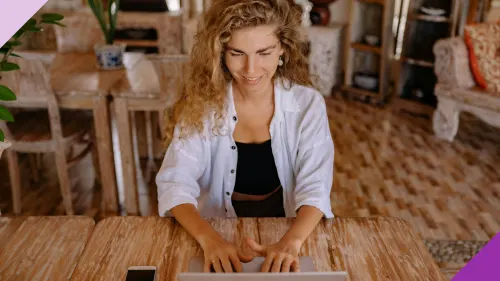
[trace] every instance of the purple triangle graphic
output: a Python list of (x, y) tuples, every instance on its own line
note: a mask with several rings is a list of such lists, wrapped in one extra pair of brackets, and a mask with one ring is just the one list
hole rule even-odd
[(48, 1), (46, 0), (9, 0), (1, 2), (0, 15), (0, 24), (2, 27), (0, 30), (0, 47), (4, 45), (37, 11)]
[(466, 266), (453, 277), (451, 281), (496, 281), (500, 280), (500, 231), (479, 251), (477, 255), (472, 258)]

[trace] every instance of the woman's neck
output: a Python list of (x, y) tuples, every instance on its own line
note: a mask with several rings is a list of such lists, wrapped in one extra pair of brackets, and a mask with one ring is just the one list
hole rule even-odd
[(247, 91), (243, 88), (236, 84), (233, 84), (233, 93), (235, 101), (248, 104), (255, 104), (257, 105), (262, 104), (266, 104), (270, 102), (273, 102), (274, 98), (274, 89), (272, 81), (268, 86), (264, 88), (260, 91)]

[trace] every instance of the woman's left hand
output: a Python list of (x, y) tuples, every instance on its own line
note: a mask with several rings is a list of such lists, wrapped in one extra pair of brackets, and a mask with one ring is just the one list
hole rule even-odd
[(261, 269), (262, 272), (300, 272), (300, 267), (298, 255), (302, 243), (297, 240), (293, 240), (284, 238), (277, 243), (270, 245), (261, 245), (251, 238), (247, 238), (246, 242), (250, 248), (262, 256), (266, 257)]

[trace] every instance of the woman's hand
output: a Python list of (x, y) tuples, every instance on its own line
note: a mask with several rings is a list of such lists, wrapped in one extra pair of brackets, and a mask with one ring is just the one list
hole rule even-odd
[(204, 257), (205, 261), (204, 270), (206, 272), (211, 272), (211, 269), (218, 273), (225, 272), (242, 272), (242, 266), (241, 262), (250, 262), (254, 257), (245, 255), (238, 249), (219, 235), (211, 235), (200, 238), (199, 242), (204, 252)]
[(250, 248), (261, 255), (266, 257), (261, 269), (262, 272), (300, 272), (300, 267), (298, 255), (302, 244), (299, 240), (295, 240), (284, 238), (275, 244), (265, 246), (258, 243), (254, 240), (247, 237), (246, 242)]

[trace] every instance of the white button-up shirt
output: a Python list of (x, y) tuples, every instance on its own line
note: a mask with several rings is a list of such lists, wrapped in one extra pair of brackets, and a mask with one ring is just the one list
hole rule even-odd
[[(279, 178), (283, 188), (285, 215), (294, 218), (298, 209), (305, 205), (313, 206), (321, 210), (326, 218), (334, 218), (331, 208), (330, 196), (333, 180), (334, 148), (324, 98), (319, 92), (312, 88), (296, 85), (290, 88), (288, 83), (286, 88), (277, 80), (275, 84), (275, 111), (270, 126), (272, 150)], [(213, 134), (212, 125), (215, 121), (214, 114), (205, 120), (203, 135), (196, 133), (186, 139), (180, 140), (175, 137), (167, 150), (162, 165), (156, 177), (158, 192), (158, 207), (160, 216), (172, 216), (170, 210), (175, 206), (186, 203), (193, 204), (203, 217), (237, 217), (232, 205), (231, 197), (234, 188), (237, 170), (238, 153), (233, 134), (238, 118), (235, 108), (231, 82), (228, 87), (227, 96), (228, 113), (225, 117), (222, 129), (218, 134)], [(175, 136), (180, 132), (176, 127)]]

